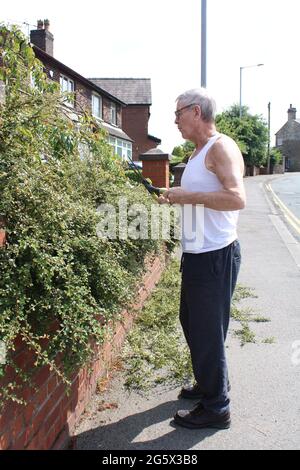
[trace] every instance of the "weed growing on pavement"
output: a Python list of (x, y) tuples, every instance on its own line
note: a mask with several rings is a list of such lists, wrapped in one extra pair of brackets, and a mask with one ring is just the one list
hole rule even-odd
[(123, 358), (126, 365), (126, 387), (145, 390), (159, 383), (179, 384), (193, 376), (189, 352), (184, 339), (178, 319), (178, 311), (180, 288), (179, 260), (172, 260), (169, 266), (151, 297), (145, 306), (126, 342), (123, 354)]
[(272, 321), (269, 318), (258, 316), (255, 317), (249, 320), (250, 321), (258, 323), (266, 323)]
[[(180, 286), (179, 261), (172, 260), (155, 290), (151, 298), (146, 304), (133, 329), (127, 339), (123, 352), (123, 358), (125, 370), (125, 385), (131, 389), (146, 390), (158, 384), (166, 384), (179, 385), (193, 377), (189, 352), (184, 339), (178, 317)], [(232, 319), (241, 323), (242, 328), (233, 333), (240, 338), (241, 347), (250, 342), (255, 343), (255, 335), (248, 326), (251, 321), (269, 321), (263, 317), (253, 316), (250, 309), (241, 309), (237, 307), (237, 302), (248, 297), (256, 297), (251, 289), (238, 285), (234, 294), (231, 312)]]
[(261, 342), (264, 344), (272, 344), (276, 343), (276, 341), (275, 337), (268, 337), (270, 338), (266, 338)]
[(239, 337), (241, 342), (241, 346), (243, 346), (247, 343), (254, 343), (256, 342), (255, 337), (255, 335), (253, 331), (251, 331), (249, 325), (246, 323), (242, 323), (242, 328), (239, 330), (234, 331), (234, 334)]
[(243, 299), (248, 298), (257, 298), (258, 296), (254, 294), (254, 290), (253, 288), (249, 288), (238, 284), (237, 285), (234, 292), (233, 298), (233, 302), (237, 302)]
[[(254, 294), (252, 289), (245, 287), (246, 286), (237, 285), (233, 298), (233, 301), (231, 309), (231, 318), (241, 324), (242, 328), (238, 330), (234, 331), (235, 336), (239, 337), (241, 342), (241, 346), (243, 346), (247, 343), (256, 343), (255, 334), (250, 328), (249, 323), (252, 322), (259, 323), (263, 323), (270, 322), (270, 319), (262, 316), (253, 314), (253, 309), (249, 308), (241, 308), (237, 306), (238, 302), (246, 298), (257, 298), (257, 295)], [(265, 343), (269, 343), (269, 341), (264, 341)]]

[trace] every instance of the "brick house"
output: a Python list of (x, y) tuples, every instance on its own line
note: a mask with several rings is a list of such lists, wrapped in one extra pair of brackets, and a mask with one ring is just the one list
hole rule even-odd
[(120, 99), (79, 74), (54, 58), (53, 53), (53, 46), (54, 38), (52, 34), (49, 30), (49, 23), (39, 21), (37, 29), (30, 32), (30, 41), (33, 47), (36, 57), (43, 63), (45, 72), (49, 78), (60, 83), (62, 92), (75, 92), (75, 103), (67, 102), (69, 108), (74, 110), (74, 116), (82, 110), (82, 108), (88, 108), (99, 123), (101, 127), (108, 132), (108, 141), (114, 148), (115, 153), (125, 160), (128, 157), (132, 158), (132, 140), (123, 129), (122, 117), (122, 110), (127, 104)]
[(276, 134), (276, 146), (282, 153), (285, 158), (285, 162), (286, 170), (293, 172), (300, 171), (300, 120), (296, 118), (296, 114), (297, 110), (291, 104), (288, 110), (288, 120), (280, 130)]
[(150, 107), (152, 103), (151, 86), (151, 80), (148, 78), (90, 78), (89, 80), (119, 99), (128, 106), (122, 108), (122, 127), (124, 131), (133, 141), (133, 160), (138, 160), (140, 154), (143, 154), (149, 150), (155, 148), (161, 143), (161, 139), (153, 136), (148, 133), (148, 124), (150, 116)]

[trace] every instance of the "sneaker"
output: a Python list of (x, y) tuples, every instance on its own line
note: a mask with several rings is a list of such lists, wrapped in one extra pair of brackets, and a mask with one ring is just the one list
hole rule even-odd
[(208, 410), (204, 409), (203, 405), (200, 403), (192, 410), (180, 410), (175, 414), (174, 419), (175, 423), (181, 426), (192, 429), (212, 428), (221, 429), (226, 429), (230, 428), (231, 421), (229, 412), (218, 414)]
[[(200, 400), (204, 398), (204, 394), (202, 391), (201, 387), (198, 383), (194, 383), (196, 384), (188, 386), (182, 388), (178, 396), (178, 398), (191, 399), (196, 399)], [(229, 392), (231, 388), (230, 383), (228, 383), (228, 392)]]

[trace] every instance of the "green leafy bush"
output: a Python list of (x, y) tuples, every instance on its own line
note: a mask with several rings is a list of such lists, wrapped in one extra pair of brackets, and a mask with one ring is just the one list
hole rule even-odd
[[(5, 364), (0, 365), (0, 375), (5, 376), (8, 365), (15, 367), (13, 350), (16, 338), (21, 338), (36, 354), (36, 367), (48, 363), (66, 382), (69, 373), (92, 356), (92, 344), (102, 342), (105, 324), (114, 318), (132, 299), (135, 284), (147, 253), (160, 249), (160, 242), (151, 240), (99, 239), (96, 229), (101, 216), (96, 210), (100, 203), (114, 204), (119, 196), (126, 197), (129, 204), (141, 203), (149, 207), (153, 201), (142, 186), (136, 186), (133, 190), (117, 157), (113, 156), (105, 136), (87, 110), (83, 109), (77, 115), (63, 104), (69, 96), (62, 96), (58, 84), (45, 78), (42, 64), (36, 60), (34, 53), (23, 34), (14, 27), (10, 29), (0, 25), (0, 78), (5, 84), (5, 100), (0, 106), (0, 216), (7, 235), (7, 245), (0, 249), (1, 274), (0, 279), (0, 340), (9, 352)], [(0, 390), (0, 398), (17, 400), (16, 382)], [(59, 355), (62, 359), (61, 365), (54, 359)]]

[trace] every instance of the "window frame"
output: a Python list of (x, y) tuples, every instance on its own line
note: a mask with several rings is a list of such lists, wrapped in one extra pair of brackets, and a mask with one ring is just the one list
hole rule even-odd
[[(98, 94), (93, 92), (92, 95), (92, 115), (97, 118), (102, 120), (103, 118), (103, 103), (102, 96)], [(94, 113), (94, 101), (95, 99), (99, 99), (99, 110), (100, 114), (98, 117), (98, 115)]]
[[(60, 88), (62, 93), (75, 93), (75, 81), (67, 76), (61, 73), (60, 74)], [(74, 104), (75, 98), (74, 96), (74, 99), (65, 101), (64, 104), (71, 107), (75, 107), (75, 102)], [(63, 89), (63, 83), (65, 79), (67, 82), (67, 87), (68, 89), (66, 90)], [(71, 84), (72, 86), (72, 90), (69, 90), (69, 86)]]
[(117, 125), (117, 107), (116, 103), (115, 103), (111, 101), (110, 104), (110, 123), (114, 125)]
[(121, 137), (117, 137), (110, 135), (108, 137), (108, 143), (113, 147), (114, 153), (114, 154), (119, 156), (122, 160), (123, 161), (130, 161), (129, 158), (132, 159), (132, 142), (119, 138)]

